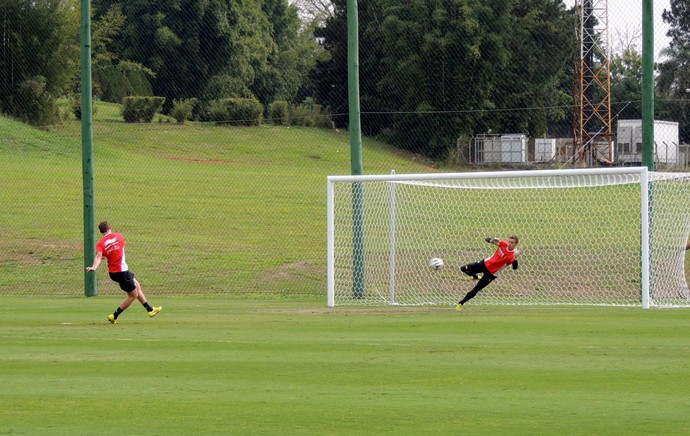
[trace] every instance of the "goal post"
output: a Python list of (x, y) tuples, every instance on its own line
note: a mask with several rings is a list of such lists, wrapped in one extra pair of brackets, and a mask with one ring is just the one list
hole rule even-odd
[[(690, 306), (690, 297), (685, 269), (685, 246), (690, 229), (690, 173), (649, 172), (646, 167), (616, 168), (417, 174), (330, 176), (327, 181), (327, 243), (328, 305), (450, 305), (460, 300), (475, 284), (460, 271), (460, 266), (491, 256), (495, 247), (484, 242), (484, 237), (506, 238), (514, 233), (520, 237), (520, 269), (503, 268), (497, 280), (473, 298), (473, 304), (533, 304), (618, 305), (652, 307)], [(445, 266), (438, 271), (428, 267), (428, 260), (435, 257), (443, 258)], [(353, 201), (361, 201), (359, 226), (353, 224)], [(353, 184), (358, 184), (361, 198), (353, 199)], [(356, 277), (363, 277), (364, 283), (357, 283)], [(366, 269), (355, 274), (356, 267)], [(356, 242), (362, 250), (353, 249)]]

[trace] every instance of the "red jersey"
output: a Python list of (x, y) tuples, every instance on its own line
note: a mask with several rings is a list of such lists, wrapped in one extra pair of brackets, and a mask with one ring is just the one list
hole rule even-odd
[(499, 248), (495, 252), (490, 258), (485, 259), (485, 265), (489, 272), (494, 275), (503, 267), (510, 264), (514, 261), (514, 257), (515, 251), (508, 251), (508, 242), (504, 240), (499, 240)]
[(121, 233), (112, 233), (105, 236), (96, 244), (96, 253), (102, 253), (107, 260), (108, 268), (108, 272), (119, 272), (128, 271), (128, 267), (126, 263), (125, 252), (125, 240)]

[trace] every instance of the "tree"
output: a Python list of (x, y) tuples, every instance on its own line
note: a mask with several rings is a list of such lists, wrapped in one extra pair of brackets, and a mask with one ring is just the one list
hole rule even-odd
[(130, 0), (124, 1), (94, 0), (95, 17), (99, 18), (106, 14), (112, 5), (118, 5), (128, 19), (121, 34), (114, 38), (112, 46), (119, 58), (133, 61), (151, 70), (157, 76), (152, 81), (154, 94), (165, 97), (168, 105), (175, 99), (193, 98), (202, 95), (209, 80), (224, 69), (233, 54), (233, 35), (236, 25), (233, 21), (233, 2), (229, 0)]
[[(314, 32), (327, 56), (319, 59), (311, 73), (311, 81), (316, 102), (331, 109), (337, 127), (346, 127), (348, 123), (348, 77), (347, 0), (334, 0), (334, 13), (326, 21), (326, 26), (314, 28)], [(384, 1), (380, 0), (360, 1), (359, 8), (360, 70), (360, 95), (362, 115), (362, 128), (365, 134), (377, 134), (381, 130), (390, 126), (390, 121), (386, 115), (367, 116), (366, 112), (378, 112), (387, 107), (378, 88), (386, 68), (382, 62), (383, 50), (381, 35), (381, 28), (385, 14), (383, 10)]]
[[(572, 85), (565, 89), (561, 85), (571, 69), (572, 47), (572, 14), (566, 11), (562, 2), (539, 0), (500, 0), (496, 1), (444, 0), (437, 1), (415, 0), (403, 3), (395, 0), (359, 1), (360, 49), (360, 98), (362, 109), (362, 130), (369, 134), (387, 133), (391, 141), (399, 146), (434, 156), (442, 155), (461, 136), (484, 132), (493, 126), (499, 132), (508, 130), (533, 134), (545, 132), (550, 121), (563, 119), (564, 113), (557, 108), (536, 114), (522, 109), (534, 107), (559, 107), (571, 99)], [(330, 55), (330, 60), (319, 62), (314, 75), (318, 101), (332, 106), (335, 114), (347, 114), (347, 43), (346, 0), (334, 0), (334, 13), (316, 34)], [(341, 127), (347, 124), (346, 117), (335, 117)]]
[(512, 29), (507, 36), (507, 48), (509, 52), (509, 60), (497, 86), (493, 100), (496, 108), (513, 109), (509, 111), (500, 111), (488, 121), (488, 127), (496, 131), (523, 133), (533, 137), (545, 135), (550, 124), (563, 120), (566, 114), (562, 107), (571, 101), (572, 89), (560, 86), (564, 79), (572, 79), (572, 61), (575, 53), (573, 15), (567, 12), (563, 3), (550, 0), (513, 0), (508, 27)]
[(611, 79), (611, 86), (612, 114), (615, 118), (626, 119), (637, 119), (641, 118), (641, 88), (640, 86), (642, 78), (642, 58), (641, 54), (634, 45), (628, 45), (622, 52), (614, 55), (611, 59), (610, 67)]
[(687, 0), (670, 0), (670, 10), (664, 10), (662, 14), (663, 20), (671, 26), (667, 35), (672, 38), (670, 44), (672, 47), (679, 46), (690, 46), (690, 2)]
[(690, 142), (690, 100), (690, 67), (690, 0), (670, 0), (670, 10), (664, 10), (662, 17), (670, 26), (668, 33), (671, 38), (669, 47), (663, 50), (661, 54), (666, 60), (658, 64), (658, 74), (656, 85), (659, 102), (655, 107), (655, 111), (658, 118), (678, 121), (681, 141)]
[(308, 72), (314, 67), (320, 49), (311, 35), (310, 27), (303, 27), (296, 6), (289, 6), (286, 0), (265, 0), (262, 9), (270, 23), (269, 32), (270, 39), (267, 43), (269, 50), (268, 56), (265, 63), (257, 65), (256, 79), (250, 89), (267, 105), (276, 100), (285, 100), (294, 102), (300, 90), (304, 87), (308, 77)]
[[(317, 102), (331, 108), (335, 116), (336, 127), (346, 127), (349, 121), (342, 115), (348, 113), (347, 98), (347, 17), (346, 0), (334, 0), (334, 14), (327, 19), (324, 27), (316, 27), (313, 32), (328, 56), (318, 61), (314, 70), (312, 70), (310, 80), (314, 88), (314, 97)], [(359, 22), (361, 33), (362, 25), (367, 22), (368, 16), (360, 10)], [(366, 81), (367, 77), (360, 75), (361, 80)], [(375, 2), (369, 1), (364, 4), (370, 4)]]
[(79, 9), (78, 0), (0, 0), (0, 22), (3, 30), (0, 36), (1, 51), (0, 56), (0, 109), (4, 112), (30, 122), (43, 124), (52, 122), (54, 115), (53, 97), (67, 93), (78, 78), (79, 70)]
[(96, 20), (92, 20), (92, 71), (94, 95), (102, 100), (120, 103), (125, 96), (149, 96), (153, 93), (149, 79), (155, 77), (155, 73), (151, 70), (138, 63), (123, 59), (116, 53), (113, 47), (113, 42), (121, 33), (125, 25), (127, 18), (123, 13), (120, 5), (114, 3)]
[(454, 0), (430, 3), (422, 0), (416, 0), (406, 7), (392, 1), (388, 4), (382, 29), (383, 55), (381, 62), (386, 68), (379, 85), (383, 92), (382, 99), (390, 107), (397, 104), (400, 111), (407, 112), (397, 116), (392, 126), (394, 143), (431, 156), (443, 156), (459, 135), (475, 133), (488, 114), (486, 110), (493, 109), (498, 84), (509, 57), (505, 44), (509, 30), (509, 0), (481, 1)]
[(299, 15), (306, 27), (320, 27), (324, 26), (329, 18), (333, 17), (334, 13), (334, 5), (332, 1), (328, 0), (294, 0), (290, 3), (297, 7), (299, 12)]
[[(292, 99), (304, 86), (306, 74), (315, 61), (316, 44), (304, 38), (296, 7), (290, 6), (286, 0), (248, 0), (240, 2), (231, 0), (117, 0), (114, 4), (120, 8), (127, 20), (121, 33), (113, 37), (111, 46), (119, 59), (126, 59), (140, 64), (156, 75), (151, 80), (154, 94), (166, 97), (168, 107), (174, 99), (198, 98), (205, 100), (233, 97), (256, 97), (265, 105), (276, 99)], [(94, 0), (97, 18), (104, 18), (114, 5), (110, 0)]]

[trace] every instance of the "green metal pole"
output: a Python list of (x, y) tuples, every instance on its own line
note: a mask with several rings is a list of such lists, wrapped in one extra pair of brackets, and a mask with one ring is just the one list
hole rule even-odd
[[(347, 5), (348, 39), (348, 93), (349, 115), (349, 131), (351, 154), (351, 172), (354, 176), (363, 174), (359, 90), (359, 66), (358, 57), (359, 53), (358, 30), (358, 8), (356, 0), (348, 0)], [(353, 298), (364, 298), (366, 294), (365, 242), (364, 209), (364, 186), (359, 182), (354, 182), (352, 188), (353, 210)]]
[[(94, 180), (92, 120), (92, 92), (91, 69), (91, 16), (90, 0), (81, 0), (81, 113), (82, 135), (83, 205), (84, 255), (84, 267), (90, 266), (93, 262), (95, 255), (95, 220), (94, 197)], [(96, 276), (94, 272), (84, 271), (84, 294), (88, 297), (97, 295)]]
[[(648, 171), (654, 171), (654, 67), (654, 35), (653, 0), (642, 0), (642, 120), (642, 165), (647, 167)], [(654, 212), (654, 186), (648, 183), (647, 206), (648, 213), (647, 222), (648, 234), (646, 239), (648, 246), (641, 253), (647, 253), (647, 263), (649, 267), (649, 286), (648, 293), (649, 299), (654, 300), (654, 278), (653, 274), (654, 268), (652, 264), (653, 259), (649, 256), (650, 248), (653, 244)], [(643, 236), (641, 242), (646, 241)]]
[(642, 108), (642, 164), (647, 167), (649, 171), (654, 171), (654, 32), (653, 9), (653, 0), (642, 0)]
[(351, 151), (351, 172), (354, 176), (363, 174), (361, 129), (360, 118), (359, 83), (359, 66), (358, 55), (359, 51), (358, 30), (358, 11), (357, 0), (348, 0), (347, 14), (348, 26), (348, 92), (349, 114), (349, 132)]

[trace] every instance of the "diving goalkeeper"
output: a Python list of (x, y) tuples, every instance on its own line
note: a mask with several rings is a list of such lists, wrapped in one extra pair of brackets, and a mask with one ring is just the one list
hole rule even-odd
[[(485, 241), (498, 247), (492, 256), (474, 263), (468, 264), (461, 267), (461, 271), (474, 279), (479, 281), (471, 291), (467, 293), (463, 299), (456, 305), (456, 310), (462, 310), (463, 305), (477, 294), (481, 290), (497, 278), (498, 271), (505, 266), (511, 265), (515, 271), (518, 267), (518, 261), (515, 257), (520, 253), (516, 248), (518, 241), (518, 237), (512, 234), (507, 241), (489, 237), (485, 238)], [(483, 274), (480, 280), (478, 274)]]

